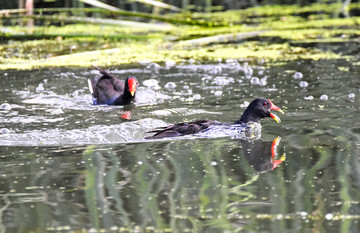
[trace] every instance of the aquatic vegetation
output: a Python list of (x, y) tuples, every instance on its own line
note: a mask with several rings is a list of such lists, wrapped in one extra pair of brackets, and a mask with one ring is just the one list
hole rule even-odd
[[(329, 43), (339, 42), (348, 47), (354, 46), (352, 42), (360, 36), (358, 28), (360, 17), (338, 18), (333, 17), (334, 10), (339, 8), (338, 4), (315, 4), (307, 7), (289, 6), (264, 6), (242, 10), (208, 13), (180, 13), (171, 15), (172, 19), (200, 20), (217, 22), (221, 19), (223, 23), (216, 25), (186, 25), (178, 23), (157, 24), (153, 23), (142, 26), (134, 26), (116, 25), (121, 21), (104, 21), (84, 24), (80, 23), (69, 24), (58, 19), (56, 25), (49, 18), (43, 19), (44, 25), (31, 28), (19, 26), (3, 26), (1, 35), (5, 43), (0, 45), (0, 69), (28, 69), (52, 66), (88, 66), (93, 63), (104, 66), (130, 64), (145, 60), (162, 63), (168, 60), (179, 62), (183, 60), (194, 59), (200, 62), (216, 62), (220, 59), (246, 59), (250, 61), (266, 61), (279, 62), (293, 60), (301, 58), (314, 60), (325, 59), (349, 58), (348, 54), (323, 48)], [(359, 4), (351, 4), (348, 9), (353, 10), (359, 9)], [(195, 38), (205, 42), (195, 43)]]

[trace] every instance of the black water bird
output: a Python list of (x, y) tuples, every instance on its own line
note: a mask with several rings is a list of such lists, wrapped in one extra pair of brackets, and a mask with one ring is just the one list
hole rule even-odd
[[(210, 126), (219, 125), (230, 125), (230, 124), (209, 120), (196, 120), (198, 121), (185, 122), (157, 128), (146, 133), (155, 133), (151, 136), (145, 137), (145, 139), (158, 139), (168, 137), (174, 137), (187, 135), (196, 134), (208, 129)], [(269, 111), (271, 110), (275, 110), (283, 113), (283, 111), (278, 107), (271, 102), (270, 99), (261, 98), (257, 98), (252, 101), (242, 115), (240, 119), (233, 123), (233, 125), (246, 124), (250, 122), (257, 122), (261, 119), (265, 117), (269, 117), (273, 118), (276, 122), (280, 123), (280, 118)]]
[(138, 81), (135, 77), (131, 76), (126, 78), (125, 82), (115, 77), (108, 72), (100, 68), (93, 65), (93, 67), (102, 73), (102, 77), (92, 78), (88, 80), (89, 89), (92, 94), (93, 98), (93, 104), (98, 105), (96, 104), (119, 105), (126, 105), (131, 103), (135, 101), (135, 96), (137, 89), (138, 85)]

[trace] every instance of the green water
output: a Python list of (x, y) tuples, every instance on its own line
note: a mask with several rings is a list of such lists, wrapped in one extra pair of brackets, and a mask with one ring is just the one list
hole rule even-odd
[[(132, 73), (140, 80), (139, 103), (129, 107), (93, 106), (87, 88), (87, 78), (97, 76), (95, 71), (80, 69), (62, 69), (27, 71), (2, 71), (0, 82), (1, 103), (10, 103), (11, 110), (0, 109), (0, 212), (2, 232), (63, 232), (76, 231), (139, 232), (359, 232), (360, 168), (359, 153), (360, 143), (359, 66), (354, 62), (342, 60), (328, 61), (316, 61), (300, 60), (283, 65), (253, 64), (229, 60), (215, 65), (179, 64), (168, 69), (147, 64), (124, 70), (112, 69), (115, 76), (122, 77)], [(158, 141), (148, 141), (143, 139), (147, 130), (172, 123), (198, 119), (210, 119), (225, 122), (232, 122), (238, 119), (245, 108), (244, 104), (259, 96), (267, 97), (284, 110), (280, 125), (270, 118), (262, 120), (262, 129), (257, 138), (221, 137), (214, 135), (207, 138), (173, 139)], [(275, 157), (271, 157), (272, 140), (281, 136)], [(131, 113), (131, 121), (120, 117), (127, 111)], [(286, 159), (274, 169), (273, 161)]]

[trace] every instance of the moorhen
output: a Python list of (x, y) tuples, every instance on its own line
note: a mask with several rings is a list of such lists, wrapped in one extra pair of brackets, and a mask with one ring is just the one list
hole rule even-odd
[[(145, 133), (156, 133), (151, 136), (145, 137), (145, 139), (158, 139), (168, 137), (174, 137), (195, 134), (202, 132), (206, 130), (211, 126), (218, 125), (232, 125), (216, 121), (208, 120), (198, 120), (196, 121), (180, 123), (158, 128)], [(246, 124), (250, 122), (257, 122), (261, 119), (265, 117), (269, 117), (273, 118), (276, 122), (280, 123), (280, 118), (277, 116), (272, 114), (269, 110), (275, 110), (284, 113), (281, 109), (273, 104), (269, 99), (261, 98), (257, 98), (252, 101), (242, 115), (240, 119), (232, 124), (235, 125)]]
[(93, 98), (93, 104), (96, 105), (100, 104), (115, 105), (125, 105), (129, 104), (135, 100), (135, 94), (137, 89), (138, 83), (137, 79), (135, 77), (131, 76), (126, 79), (125, 82), (118, 79), (112, 75), (108, 72), (100, 68), (93, 65), (93, 67), (102, 73), (102, 77), (92, 78), (88, 80), (89, 89), (92, 94)]

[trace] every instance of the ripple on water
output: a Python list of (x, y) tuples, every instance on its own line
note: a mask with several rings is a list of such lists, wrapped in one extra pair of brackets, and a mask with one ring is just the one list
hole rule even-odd
[(175, 67), (176, 63), (176, 62), (172, 60), (169, 60), (165, 62), (165, 68), (167, 69), (171, 69), (169, 68)]
[(235, 82), (234, 78), (222, 76), (218, 76), (214, 78), (212, 82), (212, 84), (220, 86), (223, 86), (228, 85)]
[(308, 87), (309, 83), (308, 85), (308, 82), (304, 81), (301, 81), (299, 84), (299, 86), (303, 88)]
[(247, 67), (243, 69), (244, 74), (247, 79), (250, 79), (251, 78), (253, 73), (253, 69), (251, 67)]
[(329, 97), (325, 94), (324, 94), (320, 96), (320, 100), (326, 100), (324, 101), (328, 100)]
[(296, 79), (302, 79), (303, 78), (303, 74), (301, 72), (297, 72), (292, 76)]
[(106, 125), (98, 125), (82, 129), (67, 130), (56, 128), (57, 129), (39, 130), (34, 130), (30, 132), (16, 133), (7, 132), (6, 134), (0, 134), (0, 145), (33, 146), (52, 146), (75, 145), (100, 144), (122, 143), (127, 142), (135, 142), (143, 139), (145, 132), (153, 128), (165, 126), (166, 125), (163, 121), (154, 119), (148, 118), (132, 122), (127, 122), (115, 125), (108, 126)]
[(158, 103), (162, 103), (164, 100), (172, 98), (170, 96), (162, 93), (158, 91), (153, 90), (148, 88), (142, 87), (140, 87), (138, 92), (136, 94), (136, 98), (137, 100), (136, 105), (140, 105), (138, 106), (145, 105), (150, 105)]
[(201, 99), (201, 95), (199, 94), (195, 94), (193, 97), (194, 100), (200, 100)]
[(143, 86), (147, 87), (154, 90), (158, 90), (162, 88), (159, 85), (159, 81), (154, 79), (149, 79), (142, 82)]
[[(87, 90), (80, 89), (72, 92), (71, 95), (61, 95), (51, 91), (39, 93), (33, 93), (26, 91), (18, 91), (14, 93), (17, 94), (24, 100), (22, 102), (26, 104), (30, 104), (41, 106), (51, 106), (52, 110), (51, 111), (55, 114), (63, 113), (63, 109), (80, 110), (93, 110), (98, 107), (91, 104), (93, 103), (91, 94), (87, 92)], [(151, 79), (149, 88), (144, 87), (140, 87), (136, 94), (137, 100), (136, 105), (149, 105), (163, 102), (163, 100), (171, 98), (171, 97), (162, 93), (157, 91), (160, 87), (157, 80)]]
[(149, 63), (151, 64), (147, 65), (146, 69), (150, 70), (151, 72), (158, 73), (160, 71), (161, 67), (159, 64), (155, 63)]
[(10, 130), (6, 128), (1, 128), (0, 130), (0, 134), (6, 134), (10, 133)]
[(9, 111), (12, 109), (11, 105), (7, 103), (4, 103), (0, 105), (0, 110), (4, 110)]
[(220, 112), (213, 112), (207, 111), (200, 109), (179, 108), (173, 108), (171, 109), (167, 109), (157, 110), (149, 112), (150, 115), (159, 116), (169, 116), (174, 115), (181, 116), (185, 116), (199, 114), (223, 114)]
[(221, 91), (215, 91), (214, 94), (215, 96), (219, 97), (224, 93)]
[(88, 94), (86, 90), (75, 90), (69, 95), (64, 95), (58, 94), (52, 91), (46, 91), (39, 93), (34, 93), (27, 91), (15, 91), (13, 92), (22, 99), (22, 103), (35, 105), (42, 106), (50, 106), (53, 108), (66, 109), (81, 110), (94, 109), (91, 108), (92, 104), (92, 98), (90, 94)]
[(173, 82), (170, 82), (166, 83), (164, 87), (167, 89), (172, 89), (176, 88), (177, 85)]
[(260, 85), (260, 79), (257, 77), (252, 77), (250, 80), (251, 85)]
[(230, 137), (238, 139), (255, 140), (257, 140), (261, 138), (261, 131), (262, 127), (260, 123), (251, 123), (249, 124), (240, 124), (236, 125), (232, 124), (226, 125), (216, 125), (212, 126), (208, 129), (198, 134), (197, 135), (201, 137), (213, 138), (222, 137)]

